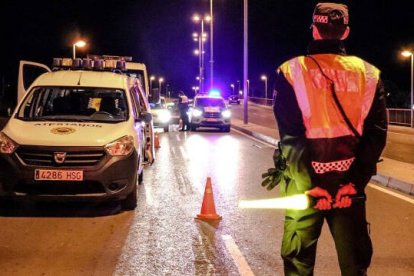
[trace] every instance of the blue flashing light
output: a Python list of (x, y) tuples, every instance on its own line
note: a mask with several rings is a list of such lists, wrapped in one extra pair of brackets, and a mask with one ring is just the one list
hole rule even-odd
[(221, 97), (221, 92), (217, 89), (213, 89), (209, 91), (208, 95), (211, 97)]

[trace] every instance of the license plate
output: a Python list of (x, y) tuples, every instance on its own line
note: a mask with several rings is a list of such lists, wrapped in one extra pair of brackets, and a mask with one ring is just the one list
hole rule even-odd
[(34, 179), (37, 180), (41, 180), (60, 181), (83, 181), (83, 171), (79, 170), (53, 170), (41, 169), (37, 169), (35, 170)]
[(211, 122), (217, 122), (218, 120), (219, 119), (211, 118), (207, 118), (206, 121)]

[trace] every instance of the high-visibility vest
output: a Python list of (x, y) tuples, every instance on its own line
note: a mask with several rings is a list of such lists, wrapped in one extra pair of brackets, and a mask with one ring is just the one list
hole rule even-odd
[[(293, 88), (300, 109), (302, 113), (303, 120), (306, 130), (306, 136), (308, 139), (331, 138), (354, 135), (345, 122), (338, 108), (335, 103), (330, 89), (329, 82), (322, 74), (317, 64), (310, 58), (305, 56), (301, 56), (290, 60), (281, 65), (279, 69)], [(344, 56), (333, 54), (317, 54), (312, 56), (320, 65), (323, 71), (334, 83), (335, 91), (340, 102), (347, 116), (354, 127), (360, 135), (362, 134), (364, 121), (367, 116), (373, 101), (379, 79), (380, 72), (376, 67), (357, 57), (353, 56)]]

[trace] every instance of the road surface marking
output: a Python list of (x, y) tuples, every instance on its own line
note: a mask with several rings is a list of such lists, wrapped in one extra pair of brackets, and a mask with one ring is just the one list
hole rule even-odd
[(181, 146), (179, 147), (182, 155), (185, 160), (189, 159), (189, 157), (185, 150), (183, 146)]
[(388, 194), (390, 195), (406, 201), (412, 204), (414, 204), (414, 199), (409, 197), (392, 191), (379, 186), (374, 184), (369, 183), (368, 186), (370, 186), (370, 187), (378, 190)]
[(153, 193), (152, 194), (152, 189), (151, 185), (145, 185), (144, 187), (146, 202), (149, 206), (153, 206), (154, 204), (154, 199), (152, 195)]
[(222, 235), (222, 240), (223, 238), (226, 247), (233, 259), (239, 271), (240, 275), (245, 276), (254, 276), (254, 274), (252, 271), (250, 267), (232, 238), (230, 235)]
[(276, 146), (272, 144), (266, 142), (258, 139), (242, 132), (238, 130), (233, 128), (232, 130), (239, 133), (240, 134), (246, 137), (255, 141), (263, 144), (270, 147), (275, 148), (276, 148)]

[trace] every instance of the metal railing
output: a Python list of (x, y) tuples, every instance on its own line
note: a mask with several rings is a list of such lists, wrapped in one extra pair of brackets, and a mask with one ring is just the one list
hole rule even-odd
[(269, 98), (265, 99), (267, 98), (257, 97), (249, 97), (248, 100), (254, 103), (270, 106), (272, 106), (273, 102), (273, 99)]
[(392, 124), (406, 126), (411, 126), (411, 122), (412, 118), (411, 117), (411, 113), (410, 109), (391, 108), (387, 108), (387, 116), (389, 124)]
[[(394, 108), (387, 108), (387, 114), (388, 122), (389, 124), (405, 126), (411, 127), (411, 120), (414, 119), (414, 118), (411, 118), (411, 113), (410, 109)], [(273, 104), (273, 99), (267, 99), (259, 97), (249, 97), (249, 101), (259, 104), (270, 106)]]

